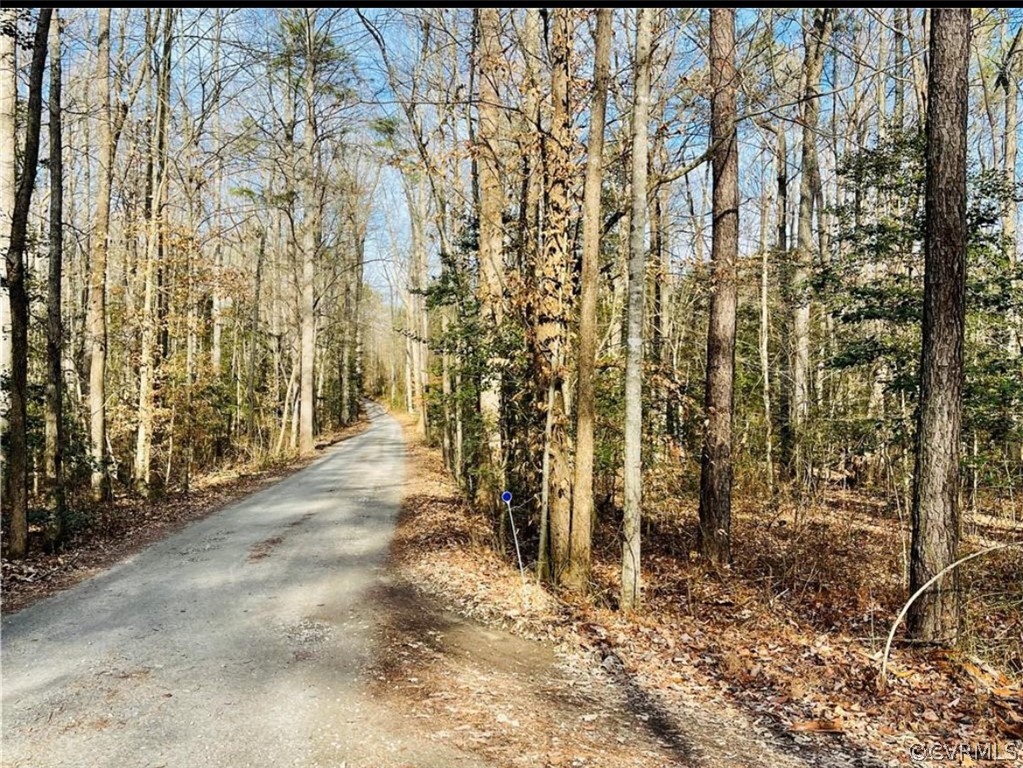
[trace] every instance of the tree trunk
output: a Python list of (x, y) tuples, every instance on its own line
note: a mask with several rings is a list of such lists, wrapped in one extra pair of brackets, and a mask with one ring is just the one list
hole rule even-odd
[[(0, 8), (0, 254), (8, 251), (16, 193), (16, 115), (17, 93), (17, 11), (13, 8)], [(0, 281), (0, 362), (0, 380), (9, 381), (11, 370), (11, 329), (10, 324), (11, 310), (9, 292), (6, 281)], [(0, 434), (7, 434), (10, 403), (10, 395), (8, 386), (1, 386), (0, 391)], [(5, 468), (6, 448), (0, 444), (0, 469)]]
[(792, 393), (789, 418), (793, 444), (791, 475), (801, 484), (809, 479), (808, 461), (803, 433), (809, 413), (810, 395), (809, 387), (810, 307), (808, 283), (813, 251), (814, 180), (817, 166), (816, 137), (819, 112), (818, 89), (822, 72), (825, 48), (835, 12), (831, 9), (816, 9), (812, 29), (808, 28), (804, 34), (803, 91), (801, 119), (802, 135), (800, 191), (796, 255), (792, 278), (792, 290), (794, 299), (793, 324), (793, 348)]
[[(915, 477), (913, 491), (910, 590), (911, 595), (938, 573), (956, 561), (960, 536), (959, 479), (960, 434), (962, 410), (966, 264), (966, 141), (971, 13), (968, 9), (934, 9), (930, 41), (931, 62), (928, 82), (925, 223), (925, 276), (923, 329)], [(953, 643), (958, 639), (960, 611), (958, 570), (927, 590), (910, 608), (907, 627), (914, 638), (928, 642)]]
[(705, 411), (706, 422), (701, 471), (699, 546), (702, 555), (717, 564), (726, 564), (730, 559), (732, 460), (732, 421), (737, 293), (736, 264), (738, 253), (738, 148), (735, 128), (737, 77), (735, 62), (735, 9), (713, 8), (710, 16), (711, 140), (713, 148), (713, 201), (711, 262), (710, 267), (711, 285), (706, 366)]
[(642, 380), (645, 285), (645, 246), (647, 215), (647, 182), (651, 39), (651, 11), (641, 7), (637, 12), (637, 33), (634, 64), (635, 74), (634, 105), (632, 119), (630, 249), (628, 269), (628, 303), (626, 345), (624, 451), (624, 504), (621, 597), (620, 603), (622, 610), (636, 610), (640, 602), (641, 510), (642, 498)]
[(49, 549), (56, 550), (62, 545), (64, 534), (64, 495), (62, 465), (63, 437), (63, 388), (62, 369), (63, 347), (62, 299), (63, 235), (63, 143), (61, 105), (62, 70), (60, 24), (59, 16), (54, 13), (50, 34), (49, 143), (50, 200), (49, 217), (49, 256), (47, 290), (47, 300), (45, 442), (44, 469), (48, 516), (47, 537)]
[(154, 173), (152, 178), (151, 205), (146, 254), (139, 376), (138, 422), (133, 475), (136, 492), (144, 496), (150, 495), (151, 463), (154, 422), (154, 386), (156, 371), (156, 338), (158, 323), (157, 313), (156, 278), (160, 253), (159, 245), (163, 236), (165, 204), (169, 179), (169, 170), (167, 126), (169, 122), (173, 10), (164, 10), (163, 46), (158, 75), (156, 123), (152, 162)]
[(352, 287), (347, 277), (344, 281), (342, 301), (342, 334), (338, 373), (339, 374), (340, 400), (338, 416), (338, 425), (345, 425), (349, 422), (351, 407), (351, 361), (350, 357), (352, 329), (351, 313)]
[(9, 447), (7, 486), (4, 505), (10, 516), (10, 537), (7, 554), (13, 558), (23, 557), (27, 550), (27, 503), (28, 491), (27, 392), (29, 302), (26, 287), (25, 258), (28, 218), (37, 170), (42, 103), (42, 86), (47, 50), (47, 41), (52, 9), (40, 9), (33, 42), (22, 171), (18, 182), (11, 222), (10, 238), (6, 258), (6, 273), (11, 313), (11, 367), (8, 441)]
[(480, 411), (483, 433), (482, 465), (477, 491), (477, 504), (494, 519), (500, 514), (500, 495), (505, 486), (505, 464), (501, 430), (502, 400), (502, 361), (494, 346), (499, 335), (504, 313), (504, 264), (502, 215), (505, 205), (505, 197), (500, 144), (502, 131), (498, 85), (504, 77), (500, 37), (500, 14), (497, 8), (481, 8), (479, 12), (479, 93), (477, 145), (478, 149), (479, 209), (479, 251), (480, 275), (478, 291), (482, 325), (490, 331), (488, 359), (482, 378), (480, 393)]
[(770, 250), (766, 242), (767, 199), (761, 209), (762, 224), (761, 228), (762, 236), (760, 244), (761, 267), (760, 282), (760, 321), (758, 345), (762, 377), (762, 399), (764, 408), (765, 450), (765, 465), (764, 470), (767, 478), (769, 493), (773, 501), (774, 493), (773, 430), (771, 399), (771, 374), (769, 350), (770, 317), (769, 310), (769, 280)]
[(317, 154), (318, 139), (315, 109), (317, 44), (315, 38), (315, 12), (307, 11), (305, 29), (306, 40), (304, 84), (305, 98), (305, 123), (303, 131), (305, 162), (302, 202), (304, 211), (303, 228), (302, 262), (299, 304), (301, 346), (300, 401), (300, 429), (299, 450), (306, 455), (314, 450), (315, 372), (315, 265), (320, 238), (319, 193), (317, 187)]
[(87, 321), (87, 335), (90, 353), (88, 409), (90, 416), (90, 460), (92, 464), (91, 482), (92, 496), (96, 502), (110, 497), (110, 479), (107, 471), (105, 379), (107, 351), (106, 299), (107, 262), (109, 243), (109, 220), (114, 151), (114, 139), (112, 127), (110, 67), (110, 8), (100, 8), (99, 14), (98, 57), (98, 78), (100, 82), (98, 189), (92, 240), (92, 250), (89, 268), (89, 287)]
[(256, 356), (258, 344), (258, 328), (263, 265), (265, 257), (266, 233), (264, 229), (260, 229), (256, 263), (254, 295), (249, 322), (250, 344), (246, 391), (246, 397), (248, 408), (246, 433), (249, 441), (252, 442), (254, 435), (256, 405), (255, 400)]
[(569, 439), (564, 391), (568, 312), (572, 297), (569, 257), (568, 231), (570, 218), (569, 184), (573, 170), (571, 159), (572, 136), (569, 97), (570, 58), (572, 42), (571, 24), (568, 9), (558, 8), (553, 11), (551, 45), (551, 86), (552, 114), (546, 165), (546, 211), (542, 253), (536, 276), (536, 313), (534, 365), (538, 375), (539, 393), (546, 393), (546, 456), (544, 480), (548, 498), (552, 576), (554, 583), (559, 581), (569, 562), (571, 514), (571, 480), (569, 464)]
[(224, 267), (224, 232), (223, 209), (224, 167), (225, 163), (222, 118), (223, 108), (220, 95), (223, 84), (223, 76), (221, 68), (221, 38), (223, 31), (223, 10), (218, 8), (215, 12), (215, 29), (213, 45), (213, 73), (215, 98), (214, 103), (214, 139), (217, 155), (214, 181), (215, 185), (215, 212), (216, 242), (213, 269), (213, 280), (211, 300), (211, 311), (212, 333), (210, 351), (210, 361), (212, 370), (215, 376), (219, 377), (221, 373), (223, 322), (222, 302), (222, 282)]
[[(1021, 30), (1017, 31), (1003, 61), (999, 81), (1004, 90), (1005, 100), (1003, 146), (1003, 171), (1007, 182), (1012, 183), (1016, 180), (1019, 129), (1018, 124), (1018, 87), (1016, 62), (1023, 53), (1023, 41), (1021, 41)], [(1016, 224), (1019, 204), (1014, 198), (1005, 201), (1002, 216), (1002, 229), (1008, 251), (1010, 267), (1015, 268), (1018, 262), (1017, 235)], [(1012, 308), (1009, 315), (1009, 334), (1008, 353), (1013, 359), (1023, 356), (1023, 324), (1018, 310)], [(1019, 291), (1021, 287), (1017, 280), (1013, 286)]]
[(564, 578), (565, 585), (580, 592), (587, 592), (590, 575), (592, 535), (591, 526), (594, 514), (593, 483), (595, 400), (595, 371), (597, 336), (597, 307), (599, 295), (599, 271), (601, 232), (601, 196), (603, 173), (603, 151), (607, 94), (610, 75), (610, 43), (612, 27), (612, 11), (608, 8), (597, 9), (596, 19), (593, 98), (591, 103), (583, 202), (583, 238), (577, 362), (576, 436), (575, 469), (572, 498), (570, 560)]
[(425, 440), (429, 426), (427, 408), (428, 366), (428, 349), (425, 341), (428, 328), (423, 291), (427, 278), (426, 210), (427, 202), (422, 187), (410, 178), (403, 178), (403, 185), (408, 209), (411, 233), (411, 257), (409, 267), (409, 287), (406, 293), (406, 330), (410, 344), (412, 365), (413, 407), (417, 417), (416, 430), (419, 437)]

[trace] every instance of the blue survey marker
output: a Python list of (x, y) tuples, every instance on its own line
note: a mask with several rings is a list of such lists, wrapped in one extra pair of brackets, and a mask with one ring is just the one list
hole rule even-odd
[(512, 493), (509, 491), (504, 491), (501, 496), (502, 501), (507, 504), (512, 500)]

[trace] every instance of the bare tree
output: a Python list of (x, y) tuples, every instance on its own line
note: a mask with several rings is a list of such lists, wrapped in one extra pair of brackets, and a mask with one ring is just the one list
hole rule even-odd
[(816, 132), (820, 111), (818, 92), (826, 49), (835, 11), (831, 9), (821, 8), (813, 11), (813, 23), (805, 28), (800, 122), (802, 127), (801, 168), (799, 207), (795, 264), (792, 273), (792, 286), (795, 304), (793, 309), (792, 330), (793, 339), (792, 390), (789, 415), (793, 449), (792, 464), (793, 474), (799, 482), (805, 482), (808, 476), (802, 431), (809, 414), (810, 398), (809, 354), (810, 340), (810, 304), (808, 284), (814, 239), (812, 226), (813, 222), (815, 195), (814, 183), (817, 172)]
[(49, 547), (54, 550), (61, 545), (64, 537), (64, 494), (62, 464), (63, 444), (63, 381), (62, 368), (63, 346), (62, 293), (63, 243), (63, 163), (61, 31), (59, 15), (55, 12), (51, 22), (50, 36), (49, 129), (49, 170), (50, 192), (49, 221), (49, 255), (47, 290), (45, 439), (44, 471), (48, 513), (47, 538)]
[(640, 582), (642, 483), (642, 377), (644, 309), (646, 286), (645, 275), (647, 208), (647, 182), (651, 41), (651, 10), (640, 7), (637, 11), (637, 32), (634, 62), (635, 83), (632, 123), (630, 249), (628, 268), (628, 309), (626, 341), (624, 466), (624, 504), (621, 603), (622, 610), (638, 609), (640, 599)]
[(29, 302), (26, 287), (27, 280), (25, 258), (28, 218), (37, 170), (42, 103), (42, 83), (45, 69), (48, 35), (52, 9), (40, 9), (35, 31), (29, 80), (29, 95), (26, 113), (26, 131), (22, 167), (12, 214), (10, 236), (6, 259), (6, 273), (11, 312), (11, 363), (8, 473), (5, 506), (9, 511), (11, 522), (11, 536), (7, 554), (14, 558), (23, 557), (27, 552), (28, 460), (27, 425), (28, 380), (28, 342)]
[(88, 404), (90, 429), (90, 457), (92, 464), (92, 495), (95, 500), (107, 499), (110, 494), (110, 481), (107, 470), (106, 433), (106, 394), (105, 385), (107, 354), (106, 302), (107, 261), (109, 245), (109, 222), (114, 150), (113, 116), (111, 110), (110, 55), (110, 8), (102, 8), (99, 12), (97, 75), (100, 96), (99, 115), (99, 150), (97, 198), (93, 227), (91, 258), (89, 264), (87, 331), (90, 356)]
[(310, 453), (314, 447), (314, 414), (315, 408), (314, 375), (316, 351), (315, 284), (316, 263), (320, 242), (320, 212), (317, 169), (318, 135), (315, 100), (316, 96), (317, 65), (322, 43), (321, 33), (317, 29), (317, 11), (307, 9), (303, 13), (305, 67), (303, 75), (305, 118), (303, 132), (304, 166), (302, 193), (303, 215), (303, 241), (301, 251), (301, 270), (299, 303), (300, 333), (300, 431), (299, 448), (302, 453)]
[(735, 9), (713, 8), (710, 17), (710, 71), (712, 94), (711, 121), (711, 144), (713, 148), (713, 196), (710, 315), (708, 325), (705, 400), (706, 422), (701, 471), (699, 544), (702, 555), (718, 563), (728, 563), (731, 553), (732, 423), (737, 293), (736, 266), (738, 255), (739, 194), (738, 187), (738, 146), (736, 132)]
[(608, 84), (610, 76), (610, 51), (612, 12), (608, 7), (596, 11), (593, 99), (591, 103), (583, 202), (583, 249), (580, 282), (580, 300), (577, 362), (576, 433), (575, 468), (572, 502), (570, 560), (563, 580), (567, 587), (586, 592), (589, 580), (594, 509), (593, 495), (594, 429), (596, 412), (594, 380), (597, 345), (597, 305), (599, 293), (599, 263), (601, 236), (601, 195), (603, 176), (603, 152)]
[(156, 117), (150, 162), (152, 169), (150, 193), (150, 215), (147, 238), (144, 275), (144, 289), (139, 376), (138, 422), (134, 466), (134, 481), (136, 490), (143, 495), (150, 494), (151, 459), (154, 422), (154, 383), (156, 375), (156, 346), (158, 303), (156, 284), (159, 258), (165, 225), (165, 208), (169, 181), (168, 132), (169, 119), (174, 9), (163, 9), (163, 43), (157, 73)]
[[(490, 343), (495, 343), (504, 317), (504, 260), (502, 214), (505, 204), (501, 139), (500, 99), (498, 85), (502, 77), (500, 30), (500, 14), (497, 8), (483, 8), (478, 11), (479, 56), (478, 155), (477, 161), (479, 184), (479, 252), (480, 268), (479, 295), (481, 319), (494, 336)], [(505, 485), (505, 464), (501, 431), (501, 362), (499, 354), (494, 350), (484, 373), (480, 394), (480, 411), (483, 427), (484, 463), (476, 496), (482, 508), (495, 515), (499, 510), (499, 495)]]
[(572, 41), (570, 14), (568, 8), (558, 8), (553, 11), (550, 51), (552, 112), (546, 164), (546, 211), (541, 259), (536, 272), (534, 361), (546, 405), (545, 464), (544, 481), (548, 499), (552, 573), (554, 582), (559, 581), (568, 564), (570, 548), (571, 504), (571, 477), (565, 391), (568, 310), (571, 304), (573, 287), (569, 272), (569, 231), (570, 216), (569, 185), (573, 171), (571, 160), (572, 137), (569, 98), (570, 61)]
[[(17, 9), (5, 7), (0, 10), (0, 253), (7, 254), (16, 195), (16, 114), (17, 90)], [(9, 406), (9, 388), (7, 384), (11, 373), (11, 335), (10, 320), (11, 310), (8, 286), (5, 280), (0, 283), (0, 378), (0, 434), (7, 434), (7, 417)], [(4, 449), (0, 445), (0, 470), (6, 460)]]

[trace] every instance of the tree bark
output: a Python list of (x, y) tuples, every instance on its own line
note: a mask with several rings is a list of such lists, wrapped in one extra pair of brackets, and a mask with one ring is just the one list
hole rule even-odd
[(637, 12), (637, 34), (634, 63), (635, 75), (634, 104), (632, 120), (630, 251), (628, 269), (628, 309), (626, 341), (624, 465), (624, 504), (621, 597), (620, 603), (622, 610), (636, 610), (640, 605), (640, 591), (642, 476), (642, 379), (645, 284), (645, 243), (647, 219), (647, 181), (651, 38), (651, 10), (641, 7)]
[(157, 110), (152, 162), (153, 169), (149, 226), (147, 235), (139, 374), (138, 422), (133, 473), (135, 489), (141, 495), (148, 496), (150, 492), (152, 446), (154, 423), (154, 385), (156, 372), (157, 310), (156, 280), (164, 226), (164, 214), (169, 178), (168, 143), (167, 128), (169, 124), (173, 10), (163, 10), (163, 45), (157, 77)]
[(505, 464), (501, 430), (502, 398), (502, 361), (495, 347), (504, 315), (504, 260), (502, 216), (505, 205), (504, 183), (502, 174), (499, 82), (503, 79), (500, 34), (500, 14), (497, 8), (481, 8), (479, 12), (479, 94), (477, 144), (477, 162), (479, 185), (479, 250), (480, 272), (478, 294), (482, 325), (490, 331), (487, 341), (490, 347), (480, 391), (480, 412), (483, 430), (483, 450), (481, 472), (477, 489), (477, 504), (494, 519), (500, 514), (500, 494), (506, 485)]
[(774, 493), (773, 428), (771, 398), (771, 374), (769, 348), (770, 318), (769, 303), (769, 286), (770, 250), (767, 245), (766, 230), (767, 211), (769, 202), (766, 198), (761, 210), (762, 217), (760, 251), (761, 262), (760, 279), (760, 320), (758, 346), (762, 377), (762, 399), (764, 408), (765, 472), (767, 477), (768, 491), (773, 501)]
[(305, 37), (305, 65), (304, 80), (305, 121), (303, 137), (305, 167), (303, 177), (302, 203), (304, 211), (303, 220), (303, 242), (301, 252), (302, 261), (299, 304), (301, 345), (300, 400), (300, 429), (299, 450), (306, 455), (314, 450), (315, 374), (315, 267), (320, 237), (320, 208), (317, 184), (317, 154), (318, 141), (315, 105), (318, 49), (315, 34), (315, 11), (306, 10)]
[(100, 82), (98, 188), (92, 239), (92, 250), (89, 268), (89, 288), (87, 318), (87, 337), (90, 353), (88, 409), (89, 407), (91, 479), (92, 498), (96, 501), (108, 499), (111, 491), (110, 480), (107, 470), (105, 380), (107, 351), (106, 296), (107, 262), (109, 243), (109, 220), (114, 149), (114, 137), (112, 127), (110, 67), (110, 8), (100, 8), (99, 13), (98, 58), (98, 78)]
[(701, 470), (699, 546), (702, 555), (717, 564), (728, 563), (731, 555), (732, 422), (737, 293), (736, 264), (738, 253), (738, 148), (736, 132), (735, 10), (715, 7), (710, 15), (710, 71), (712, 94), (711, 119), (711, 144), (715, 147), (713, 155), (712, 239), (710, 272), (711, 290), (708, 331), (705, 394), (705, 431)]
[(210, 362), (214, 375), (220, 376), (222, 366), (223, 306), (224, 237), (223, 206), (225, 153), (222, 117), (223, 112), (221, 94), (223, 87), (223, 75), (221, 65), (221, 40), (223, 32), (223, 10), (218, 8), (215, 12), (215, 28), (213, 46), (214, 111), (214, 129), (213, 136), (217, 153), (215, 178), (215, 215), (216, 241), (213, 271), (213, 280), (211, 300), (211, 313), (212, 333), (210, 349)]
[[(962, 407), (967, 228), (966, 223), (966, 141), (971, 13), (968, 9), (934, 9), (931, 30), (926, 134), (925, 271), (923, 328), (915, 476), (913, 489), (911, 562), (909, 592), (913, 594), (939, 572), (956, 561), (961, 527), (959, 503), (959, 466)], [(958, 570), (953, 572), (924, 593), (910, 608), (907, 627), (914, 639), (951, 645), (957, 640), (961, 613)]]
[(592, 521), (594, 516), (593, 483), (595, 400), (595, 369), (597, 346), (597, 306), (599, 295), (599, 271), (601, 232), (601, 197), (603, 173), (603, 155), (607, 94), (610, 75), (610, 46), (612, 26), (612, 10), (602, 7), (596, 13), (593, 98), (590, 107), (590, 121), (584, 187), (582, 233), (583, 237), (577, 361), (576, 433), (575, 468), (572, 497), (570, 559), (563, 581), (570, 588), (585, 593), (588, 588), (591, 563)]
[(40, 9), (34, 37), (29, 82), (29, 95), (26, 113), (26, 129), (22, 170), (18, 182), (11, 222), (10, 237), (6, 259), (6, 271), (11, 313), (11, 367), (8, 442), (9, 446), (7, 488), (4, 504), (10, 515), (10, 536), (7, 555), (13, 558), (23, 557), (27, 550), (28, 450), (27, 435), (27, 388), (29, 303), (26, 284), (25, 258), (28, 218), (37, 170), (42, 103), (42, 83), (47, 52), (47, 41), (52, 9)]
[(565, 363), (569, 309), (572, 298), (568, 233), (570, 218), (569, 184), (573, 170), (571, 159), (572, 140), (569, 101), (570, 58), (572, 42), (571, 24), (568, 8), (557, 8), (553, 12), (550, 52), (552, 113), (546, 165), (546, 211), (542, 253), (536, 276), (536, 317), (534, 357), (541, 397), (546, 394), (547, 437), (545, 448), (548, 460), (544, 479), (548, 494), (552, 576), (555, 584), (560, 580), (569, 563), (571, 515), (571, 473), (569, 463), (569, 441), (564, 387), (566, 383)]
[(818, 91), (822, 72), (825, 48), (835, 13), (832, 9), (816, 9), (813, 24), (804, 34), (804, 47), (802, 109), (800, 120), (802, 126), (801, 173), (796, 255), (792, 278), (792, 288), (794, 303), (792, 326), (793, 346), (792, 392), (789, 416), (793, 449), (790, 473), (799, 483), (805, 483), (809, 476), (803, 430), (809, 414), (810, 396), (809, 382), (810, 310), (808, 283), (813, 251), (814, 180), (817, 166), (816, 135), (820, 109)]
[(259, 240), (257, 252), (253, 300), (250, 312), (249, 325), (250, 343), (246, 390), (246, 399), (248, 408), (246, 433), (249, 441), (253, 441), (255, 434), (255, 414), (256, 410), (255, 393), (257, 339), (263, 266), (265, 258), (266, 240), (266, 230), (261, 228), (259, 232)]
[[(17, 11), (13, 8), (0, 8), (0, 254), (8, 251), (16, 193), (16, 115), (17, 93)], [(0, 281), (0, 362), (0, 381), (5, 382), (0, 388), (0, 434), (7, 434), (10, 397), (8, 382), (11, 374), (11, 310), (9, 292), (6, 281)], [(5, 467), (6, 449), (0, 444), (0, 469)]]
[(50, 36), (49, 141), (50, 206), (49, 211), (49, 258), (47, 287), (46, 378), (45, 433), (44, 471), (48, 514), (47, 537), (49, 549), (56, 550), (62, 545), (64, 536), (64, 495), (62, 465), (63, 439), (63, 389), (62, 368), (63, 346), (62, 299), (63, 236), (63, 141), (61, 105), (62, 70), (60, 24), (59, 16), (55, 13), (51, 23)]
[[(1016, 180), (1016, 173), (1018, 149), (1018, 87), (1016, 62), (1023, 53), (1022, 32), (1018, 29), (1003, 60), (998, 83), (1003, 87), (1005, 100), (1003, 143), (1003, 171), (1007, 182), (1012, 183)], [(1018, 262), (1017, 233), (1016, 225), (1019, 203), (1014, 199), (1005, 200), (1002, 216), (1002, 230), (1008, 252), (1010, 267), (1015, 268)], [(1023, 326), (1018, 310), (1012, 308), (1009, 315), (1009, 340), (1007, 352), (1013, 359), (1023, 356)], [(1021, 287), (1017, 280), (1014, 285), (1018, 291)]]

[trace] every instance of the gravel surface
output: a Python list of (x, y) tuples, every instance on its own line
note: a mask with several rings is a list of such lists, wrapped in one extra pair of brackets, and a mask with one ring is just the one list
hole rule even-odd
[(398, 423), (373, 404), (369, 430), (335, 447), (303, 471), (158, 543), (100, 575), (4, 619), (2, 643), (3, 766), (26, 768), (76, 767), (329, 766), (483, 766), (479, 759), (442, 742), (425, 743), (409, 734), (404, 716), (369, 695), (374, 638), (384, 610), (368, 597), (385, 579), (384, 564), (404, 481), (405, 451)]

